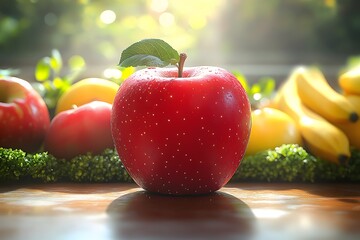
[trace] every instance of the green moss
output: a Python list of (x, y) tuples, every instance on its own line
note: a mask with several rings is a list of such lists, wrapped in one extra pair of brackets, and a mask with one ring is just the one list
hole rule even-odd
[(342, 166), (317, 158), (310, 154), (303, 148), (294, 144), (285, 144), (281, 146), (249, 156), (244, 157), (243, 161), (232, 179), (234, 181), (246, 180), (274, 182), (274, 181), (291, 182), (311, 182), (348, 181), (355, 182), (360, 180), (360, 151), (354, 149), (350, 160), (348, 166)]
[(88, 154), (77, 156), (70, 160), (61, 159), (57, 159), (53, 156), (45, 152), (34, 154), (28, 154), (21, 150), (15, 150), (3, 148), (0, 148), (0, 182), (28, 181), (51, 182), (67, 181), (78, 182), (109, 182), (111, 181), (126, 182), (132, 181), (120, 160), (115, 150), (109, 149), (104, 150), (103, 154), (97, 155)]
[[(103, 153), (98, 155), (86, 154), (75, 157), (71, 160), (57, 159), (53, 156), (45, 152), (30, 154), (20, 150), (0, 148), (0, 183), (25, 181), (50, 182), (70, 181), (73, 182), (130, 182), (132, 181), (129, 175), (126, 171), (118, 155), (114, 149), (106, 149)], [(360, 151), (354, 149), (350, 160), (348, 166), (340, 166), (317, 158), (313, 156), (300, 146), (292, 144), (285, 144), (276, 148), (261, 152), (254, 155), (244, 157), (240, 166), (233, 177), (232, 181), (292, 182), (324, 182), (335, 181), (360, 182)]]

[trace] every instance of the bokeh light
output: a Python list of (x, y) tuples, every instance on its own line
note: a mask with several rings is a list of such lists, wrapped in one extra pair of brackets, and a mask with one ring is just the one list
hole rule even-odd
[(119, 69), (113, 68), (108, 68), (104, 70), (103, 75), (104, 77), (109, 79), (113, 78), (117, 79), (121, 78), (122, 74), (122, 73)]
[(175, 21), (175, 19), (174, 15), (168, 12), (166, 12), (162, 13), (159, 17), (159, 22), (161, 26), (166, 27), (170, 27), (174, 25)]
[(168, 7), (168, 0), (152, 0), (150, 6), (153, 11), (160, 13), (166, 11)]
[(44, 17), (44, 20), (45, 24), (49, 26), (53, 26), (57, 24), (58, 18), (53, 12), (51, 12), (47, 13)]
[(100, 20), (105, 24), (109, 24), (113, 23), (116, 19), (116, 15), (114, 11), (110, 10), (107, 10), (103, 11), (100, 15)]

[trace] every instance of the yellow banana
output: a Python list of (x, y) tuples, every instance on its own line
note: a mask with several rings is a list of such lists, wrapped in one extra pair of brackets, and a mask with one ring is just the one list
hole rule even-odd
[[(360, 149), (360, 121), (358, 121), (354, 123), (349, 122), (341, 123), (336, 123), (335, 125), (343, 131), (347, 136), (350, 142), (350, 145), (358, 149)], [(347, 95), (349, 96), (345, 96), (350, 103), (360, 112), (360, 95)]]
[(297, 84), (298, 88), (298, 93), (301, 99), (305, 106), (306, 106), (332, 123), (337, 122), (355, 122), (358, 120), (359, 116), (354, 107), (347, 101), (345, 97), (336, 91), (329, 85), (321, 71), (315, 68), (298, 67), (297, 70), (298, 73), (296, 79)]
[(345, 93), (348, 94), (356, 94), (360, 95), (360, 66), (357, 67), (352, 69), (346, 72), (340, 76), (338, 81), (340, 86)]
[(304, 140), (305, 146), (310, 152), (321, 159), (343, 164), (350, 156), (350, 152), (349, 141), (345, 134), (339, 129), (311, 110), (304, 105), (301, 100), (298, 93), (298, 86), (296, 80), (301, 72), (297, 68), (290, 76), (279, 91), (276, 101), (277, 107), (292, 117), (297, 124), (301, 134)]

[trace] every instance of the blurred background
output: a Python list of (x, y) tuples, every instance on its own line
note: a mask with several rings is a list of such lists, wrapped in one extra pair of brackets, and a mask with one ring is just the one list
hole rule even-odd
[(117, 65), (123, 49), (135, 42), (145, 38), (162, 38), (180, 52), (188, 53), (187, 66), (204, 65), (214, 65), (227, 68), (232, 71), (239, 71), (249, 78), (255, 80), (260, 76), (267, 76), (280, 79), (287, 75), (294, 65), (303, 64), (319, 65), (330, 76), (336, 76), (341, 66), (345, 65), (350, 58), (360, 54), (360, 1), (356, 0), (224, 0), (183, 0), (179, 1), (163, 0), (26, 0), (0, 0), (0, 69), (19, 69), (18, 75), (30, 81), (34, 80), (34, 68), (40, 59), (51, 54), (52, 49), (57, 49), (65, 61), (74, 55), (82, 57), (86, 63), (86, 70), (81, 73), (83, 77), (100, 77), (106, 68)]

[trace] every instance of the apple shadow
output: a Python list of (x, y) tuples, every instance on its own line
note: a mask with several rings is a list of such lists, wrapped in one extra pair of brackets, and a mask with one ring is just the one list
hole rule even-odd
[(111, 233), (117, 239), (219, 239), (224, 238), (229, 239), (245, 239), (253, 234), (256, 219), (250, 208), (242, 201), (229, 194), (221, 192), (216, 192), (208, 195), (192, 196), (168, 196), (150, 193), (146, 191), (138, 191), (133, 193), (127, 194), (114, 200), (107, 208), (107, 213), (109, 217)]

